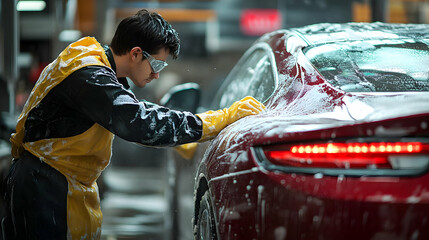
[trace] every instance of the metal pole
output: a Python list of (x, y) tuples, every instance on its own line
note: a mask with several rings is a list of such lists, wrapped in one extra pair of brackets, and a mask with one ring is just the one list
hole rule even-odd
[(19, 45), (18, 17), (18, 13), (16, 8), (17, 0), (1, 0), (1, 24), (3, 35), (2, 34), (3, 45), (1, 46), (3, 51), (3, 67), (4, 75), (6, 79), (8, 85), (9, 97), (9, 111), (12, 116), (15, 111), (15, 86), (18, 79), (18, 70), (17, 61)]
[[(110, 7), (110, 1), (102, 0), (95, 0), (95, 22), (96, 26), (95, 31), (95, 37), (97, 40), (102, 42), (105, 38), (105, 33), (104, 31), (106, 27), (105, 25), (106, 23), (106, 14), (108, 10)], [(102, 43), (105, 44), (110, 44), (110, 42), (105, 42), (107, 43)]]
[(371, 7), (372, 21), (375, 22), (379, 21), (383, 22), (387, 22), (389, 21), (388, 17), (389, 13), (388, 0), (371, 0)]

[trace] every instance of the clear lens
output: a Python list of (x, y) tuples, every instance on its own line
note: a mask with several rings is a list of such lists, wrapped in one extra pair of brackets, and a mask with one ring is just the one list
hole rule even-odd
[(148, 53), (144, 51), (143, 52), (144, 56), (148, 59), (149, 62), (153, 73), (158, 73), (165, 68), (168, 64), (166, 62), (159, 60), (158, 60), (154, 58)]
[(152, 70), (154, 73), (158, 73), (168, 65), (166, 62), (159, 60), (153, 59), (150, 63)]

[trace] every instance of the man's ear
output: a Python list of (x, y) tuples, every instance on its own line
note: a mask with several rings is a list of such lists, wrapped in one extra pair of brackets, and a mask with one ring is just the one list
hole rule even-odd
[(143, 58), (142, 51), (143, 50), (139, 47), (133, 47), (130, 51), (130, 55), (132, 59), (133, 60), (138, 59), (138, 56), (141, 55), (142, 55)]

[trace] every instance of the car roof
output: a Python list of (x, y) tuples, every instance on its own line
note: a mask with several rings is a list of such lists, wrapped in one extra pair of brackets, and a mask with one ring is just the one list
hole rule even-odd
[(298, 28), (292, 28), (291, 31), (304, 40), (309, 45), (316, 45), (328, 43), (347, 41), (372, 40), (381, 40), (416, 39), (425, 39), (429, 42), (429, 24), (397, 24), (376, 22), (374, 23), (323, 23), (310, 25)]

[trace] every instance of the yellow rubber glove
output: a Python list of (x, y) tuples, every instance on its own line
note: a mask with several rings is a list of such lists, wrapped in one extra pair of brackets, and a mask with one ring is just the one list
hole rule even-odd
[(174, 148), (179, 155), (185, 159), (188, 160), (192, 159), (197, 149), (197, 146), (198, 144), (194, 142), (195, 143), (190, 143), (177, 146)]
[(204, 113), (196, 114), (203, 122), (203, 134), (200, 140), (200, 142), (209, 140), (213, 138), (224, 128), (228, 125), (246, 116), (259, 114), (261, 112), (265, 109), (264, 105), (252, 97), (249, 96), (235, 102), (228, 108), (222, 109), (215, 111), (208, 111)]
[[(203, 122), (203, 134), (199, 142), (205, 141), (209, 140), (213, 138), (224, 128), (228, 125), (246, 116), (258, 114), (265, 109), (264, 105), (252, 97), (246, 97), (241, 100), (234, 103), (228, 108), (223, 109), (215, 111), (210, 111), (200, 114), (196, 114)], [(192, 159), (197, 149), (198, 144), (194, 142), (177, 146), (174, 148), (179, 155), (188, 160)]]

